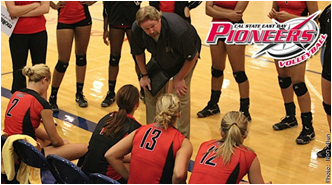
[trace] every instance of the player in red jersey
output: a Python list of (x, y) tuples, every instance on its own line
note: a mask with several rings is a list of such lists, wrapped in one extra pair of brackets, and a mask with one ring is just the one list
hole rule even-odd
[(248, 134), (247, 125), (248, 127), (248, 119), (240, 112), (236, 111), (232, 111), (225, 114), (221, 121), (221, 137), (220, 141), (215, 139), (203, 142), (200, 147), (196, 157), (192, 173), (189, 182), (191, 184), (234, 184), (239, 183), (244, 176), (248, 173), (249, 182), (263, 184), (264, 182), (261, 173), (259, 160), (253, 150), (243, 145), (244, 140)]
[[(193, 150), (190, 141), (175, 128), (176, 121), (180, 115), (180, 100), (173, 94), (165, 94), (158, 99), (156, 107), (156, 113), (155, 122), (141, 127), (135, 132), (133, 132), (119, 142), (106, 152), (105, 157), (111, 165), (124, 179), (128, 179), (129, 184), (137, 183), (142, 184), (155, 184), (159, 183), (163, 184), (180, 183), (185, 183), (187, 175), (187, 170), (190, 158)], [(126, 155), (131, 152), (130, 173), (123, 164), (122, 157)]]
[(190, 23), (191, 23), (190, 11), (198, 6), (203, 2), (201, 1), (149, 1), (149, 5), (154, 7), (159, 11), (163, 12), (176, 13)]
[(26, 87), (26, 80), (24, 75), (22, 75), (22, 68), (26, 65), (29, 51), (31, 56), (32, 65), (42, 63), (46, 64), (47, 43), (46, 20), (44, 14), (49, 12), (49, 1), (5, 1), (6, 6), (9, 13), (11, 17), (15, 17), (19, 18), (16, 24), (12, 34), (9, 39), (10, 50), (11, 54), (12, 61), (13, 75), (13, 81), (11, 91), (13, 93), (18, 90), (22, 89)]
[[(311, 100), (310, 95), (305, 83), (305, 79), (306, 61), (299, 64), (289, 67), (280, 68), (278, 65), (278, 60), (275, 60), (275, 63), (278, 74), (279, 86), (280, 86), (284, 102), (285, 109), (286, 111), (286, 115), (280, 122), (273, 125), (273, 130), (283, 130), (289, 128), (294, 127), (298, 125), (295, 115), (294, 92), (297, 96), (298, 101), (301, 112), (301, 118), (303, 127), (301, 132), (297, 138), (296, 141), (297, 144), (306, 144), (315, 138), (315, 134), (314, 129), (312, 123)], [(318, 5), (316, 1), (274, 1), (272, 9), (268, 15), (269, 18), (278, 20), (279, 22), (283, 22), (297, 17), (304, 16), (308, 16), (308, 14), (312, 14), (318, 11)]]
[[(205, 108), (197, 113), (197, 116), (201, 118), (221, 113), (218, 104), (221, 92), (224, 76), (223, 72), (225, 68), (226, 57), (227, 55), (232, 68), (234, 78), (238, 84), (238, 86), (240, 97), (240, 111), (246, 116), (249, 121), (251, 121), (251, 117), (249, 111), (249, 81), (245, 72), (245, 45), (229, 45), (225, 43), (225, 39), (219, 39), (216, 45), (210, 45), (211, 58), (212, 62), (211, 75), (211, 94), (210, 99)], [(213, 18), (211, 22), (222, 22), (243, 23), (242, 17), (245, 10), (248, 4), (248, 1), (207, 1), (206, 4), (206, 14)]]
[(92, 24), (90, 13), (87, 7), (95, 3), (95, 1), (59, 1), (56, 5), (51, 1), (51, 7), (56, 10), (58, 10), (57, 39), (58, 52), (59, 56), (58, 61), (55, 67), (53, 75), (51, 95), (50, 96), (49, 101), (52, 107), (53, 112), (60, 112), (57, 103), (57, 96), (59, 88), (69, 63), (74, 37), (75, 39), (76, 68), (76, 91), (75, 100), (80, 107), (87, 107), (88, 103), (85, 98), (83, 94), (83, 89), (85, 77), (87, 61), (86, 56), (87, 49), (90, 37), (91, 28)]
[[(41, 96), (47, 92), (51, 79), (51, 73), (49, 67), (44, 64), (38, 64), (31, 67), (25, 66), (22, 71), (23, 74), (29, 78), (27, 88), (16, 91), (12, 96), (9, 102), (5, 113), (4, 126), (4, 132), (9, 136), (17, 134), (24, 134), (30, 136), (38, 141), (43, 149), (42, 151), (46, 156), (49, 154), (55, 154), (70, 160), (76, 159), (84, 155), (87, 151), (87, 144), (71, 144), (67, 141), (62, 139), (58, 134), (53, 121), (52, 111), (48, 102)], [(40, 126), (41, 118), (44, 128), (38, 127)]]

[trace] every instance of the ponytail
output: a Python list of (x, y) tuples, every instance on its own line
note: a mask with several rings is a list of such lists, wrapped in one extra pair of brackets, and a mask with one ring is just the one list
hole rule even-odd
[(221, 125), (222, 139), (224, 141), (217, 150), (216, 153), (217, 153), (216, 157), (218, 157), (222, 156), (224, 164), (228, 164), (230, 162), (231, 158), (234, 153), (234, 149), (235, 147), (240, 149), (239, 146), (243, 146), (243, 141), (247, 134), (247, 128), (248, 122), (247, 118), (243, 115), (243, 113), (236, 111), (232, 111), (225, 114), (221, 121)]
[(114, 138), (121, 129), (122, 129), (123, 125), (127, 119), (127, 114), (131, 113), (133, 112), (135, 107), (139, 102), (139, 92), (137, 88), (132, 85), (125, 85), (119, 89), (116, 96), (116, 104), (117, 104), (119, 108), (118, 112), (111, 113), (110, 117), (107, 119), (103, 127), (104, 127), (104, 136)]
[(124, 122), (126, 121), (127, 117), (127, 113), (125, 109), (121, 109), (117, 112), (111, 113), (110, 117), (107, 119), (104, 125), (104, 136), (109, 137), (110, 137), (114, 138), (119, 131), (120, 131), (122, 127)]

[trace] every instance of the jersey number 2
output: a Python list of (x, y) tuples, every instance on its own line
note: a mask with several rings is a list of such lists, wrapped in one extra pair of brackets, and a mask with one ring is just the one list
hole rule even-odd
[[(144, 136), (140, 145), (140, 148), (144, 148), (143, 147), (147, 150), (151, 150), (150, 151), (154, 150), (155, 147), (157, 143), (157, 139), (159, 138), (161, 134), (161, 130), (155, 129), (151, 132), (152, 128), (149, 128), (144, 135)], [(151, 135), (151, 141), (148, 141), (149, 135)]]
[(19, 101), (19, 99), (16, 99), (16, 98), (12, 100), (11, 104), (12, 104), (10, 108), (8, 110), (6, 114), (6, 115), (10, 117), (13, 115), (10, 113), (12, 109), (16, 106)]

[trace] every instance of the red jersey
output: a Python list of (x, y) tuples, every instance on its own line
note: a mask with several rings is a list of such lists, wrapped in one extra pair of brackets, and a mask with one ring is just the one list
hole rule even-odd
[[(287, 13), (293, 14), (299, 16), (307, 16), (308, 14), (308, 10), (305, 1), (278, 1), (277, 3), (279, 8), (279, 12), (282, 11), (289, 12)], [(285, 21), (281, 21), (277, 20), (280, 22), (284, 22)]]
[[(40, 32), (46, 30), (46, 25), (45, 27), (46, 21), (44, 15), (38, 15), (40, 16), (28, 17), (21, 17), (19, 18), (13, 31), (14, 34), (31, 34)], [(36, 2), (41, 2), (39, 1), (15, 1), (15, 5), (21, 6), (19, 5), (25, 5), (30, 4)]]
[[(229, 9), (234, 10), (238, 1), (214, 1), (214, 5), (227, 9)], [(223, 22), (232, 22), (232, 21), (226, 18), (222, 19), (218, 18), (213, 18), (212, 22), (222, 21)]]
[(86, 18), (84, 6), (78, 1), (66, 1), (66, 3), (64, 7), (59, 9), (58, 18), (58, 22), (66, 24), (73, 24), (83, 20)]
[(155, 123), (143, 126), (136, 131), (133, 141), (132, 152), (131, 150), (130, 172), (128, 184), (159, 184), (157, 183), (166, 184), (171, 184), (175, 159), (177, 151), (181, 148), (182, 143), (185, 138), (176, 128), (170, 127), (166, 130), (158, 128)]
[(174, 13), (175, 3), (175, 1), (160, 1), (159, 3), (159, 7), (162, 12), (165, 12)]
[(40, 115), (41, 110), (46, 109), (52, 109), (48, 102), (37, 93), (33, 90), (29, 89), (24, 89), (15, 92), (12, 96), (10, 100), (5, 113), (4, 126), (4, 130), (8, 135), (21, 134), (25, 134), (35, 138), (35, 129), (39, 127), (41, 119), (41, 113)]
[(244, 176), (248, 173), (251, 166), (252, 162), (256, 157), (256, 154), (252, 151), (242, 146), (238, 149), (239, 148), (234, 148), (234, 153), (231, 158), (230, 162), (225, 166), (222, 161), (222, 156), (217, 158), (216, 157), (215, 149), (217, 149), (221, 144), (221, 142), (216, 140), (211, 140), (202, 143), (197, 154), (194, 165), (193, 170), (189, 182), (191, 184), (232, 184), (239, 183)]

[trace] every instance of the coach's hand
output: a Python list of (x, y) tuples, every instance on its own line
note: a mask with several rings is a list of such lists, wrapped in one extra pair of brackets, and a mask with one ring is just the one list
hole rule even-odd
[(140, 81), (140, 85), (143, 89), (147, 90), (151, 90), (151, 82), (149, 77), (147, 76), (145, 76), (141, 78)]
[(178, 96), (180, 97), (186, 95), (187, 91), (187, 87), (185, 83), (185, 80), (183, 79), (178, 79), (175, 77), (174, 79), (173, 86), (176, 91)]

